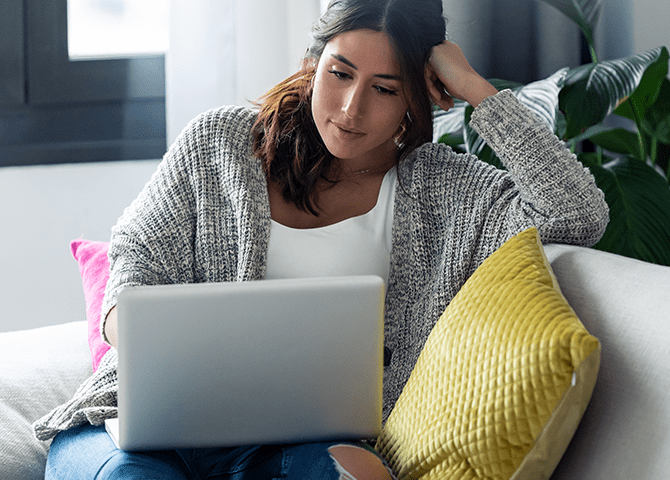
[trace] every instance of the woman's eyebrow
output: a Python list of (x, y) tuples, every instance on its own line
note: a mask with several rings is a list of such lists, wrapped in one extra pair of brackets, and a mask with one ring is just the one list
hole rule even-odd
[[(341, 54), (332, 54), (333, 58), (347, 65), (355, 70), (359, 69), (349, 60)], [(386, 74), (376, 74), (373, 76), (384, 79), (401, 81), (400, 77), (396, 75)]]

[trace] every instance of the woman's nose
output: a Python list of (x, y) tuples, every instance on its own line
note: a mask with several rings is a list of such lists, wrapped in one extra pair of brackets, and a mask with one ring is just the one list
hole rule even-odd
[(350, 118), (357, 118), (363, 116), (365, 105), (365, 90), (360, 86), (353, 85), (347, 92), (342, 108), (343, 113)]

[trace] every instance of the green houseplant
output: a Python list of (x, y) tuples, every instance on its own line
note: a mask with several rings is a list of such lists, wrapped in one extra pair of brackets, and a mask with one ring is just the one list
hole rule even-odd
[[(565, 68), (546, 79), (526, 85), (498, 80), (491, 81), (499, 88), (512, 88), (520, 100), (549, 123), (555, 131), (576, 153), (579, 160), (591, 170), (610, 207), (610, 222), (604, 236), (595, 248), (664, 265), (670, 265), (670, 165), (667, 158), (670, 147), (670, 81), (667, 77), (669, 56), (665, 46), (625, 58), (599, 62), (596, 55), (593, 31), (601, 10), (601, 0), (540, 0), (555, 7), (572, 19), (581, 29), (591, 51), (592, 62), (573, 69)], [(435, 125), (440, 141), (460, 150), (476, 154), (482, 160), (502, 168), (500, 160), (468, 124), (473, 109), (459, 101), (449, 112), (436, 112)], [(630, 127), (607, 127), (604, 122), (611, 116), (628, 118)], [(582, 148), (585, 141), (594, 148)]]

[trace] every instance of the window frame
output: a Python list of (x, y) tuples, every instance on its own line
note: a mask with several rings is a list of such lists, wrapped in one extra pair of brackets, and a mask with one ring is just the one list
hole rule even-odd
[(121, 101), (131, 99), (141, 99), (165, 97), (165, 83), (156, 82), (155, 78), (165, 78), (165, 63), (163, 55), (129, 58), (90, 60), (70, 60), (68, 46), (67, 0), (27, 0), (27, 39), (29, 91), (29, 100), (33, 105), (68, 102)]
[(0, 70), (0, 107), (9, 106), (18, 106), (23, 104), (25, 100), (24, 35), (24, 26), (23, 21), (16, 21), (24, 18), (24, 9), (23, 0), (3, 0), (3, 13), (0, 17), (0, 57), (3, 66)]
[(0, 167), (9, 166), (127, 160), (159, 159), (166, 151), (165, 98), (165, 60), (163, 55), (120, 59), (70, 60), (67, 39), (67, 0), (4, 0), (8, 5), (0, 19), (0, 62), (11, 67), (3, 68), (0, 74), (0, 84), (7, 87), (0, 96)]

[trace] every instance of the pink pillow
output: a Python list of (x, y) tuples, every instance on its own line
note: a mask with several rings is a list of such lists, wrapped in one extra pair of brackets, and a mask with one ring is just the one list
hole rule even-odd
[(93, 370), (96, 371), (103, 356), (111, 347), (103, 341), (100, 331), (101, 309), (106, 285), (109, 275), (109, 262), (107, 256), (109, 242), (98, 242), (79, 239), (72, 241), (70, 245), (73, 256), (78, 261), (83, 287), (86, 305), (86, 313), (88, 324), (88, 339), (92, 357)]

